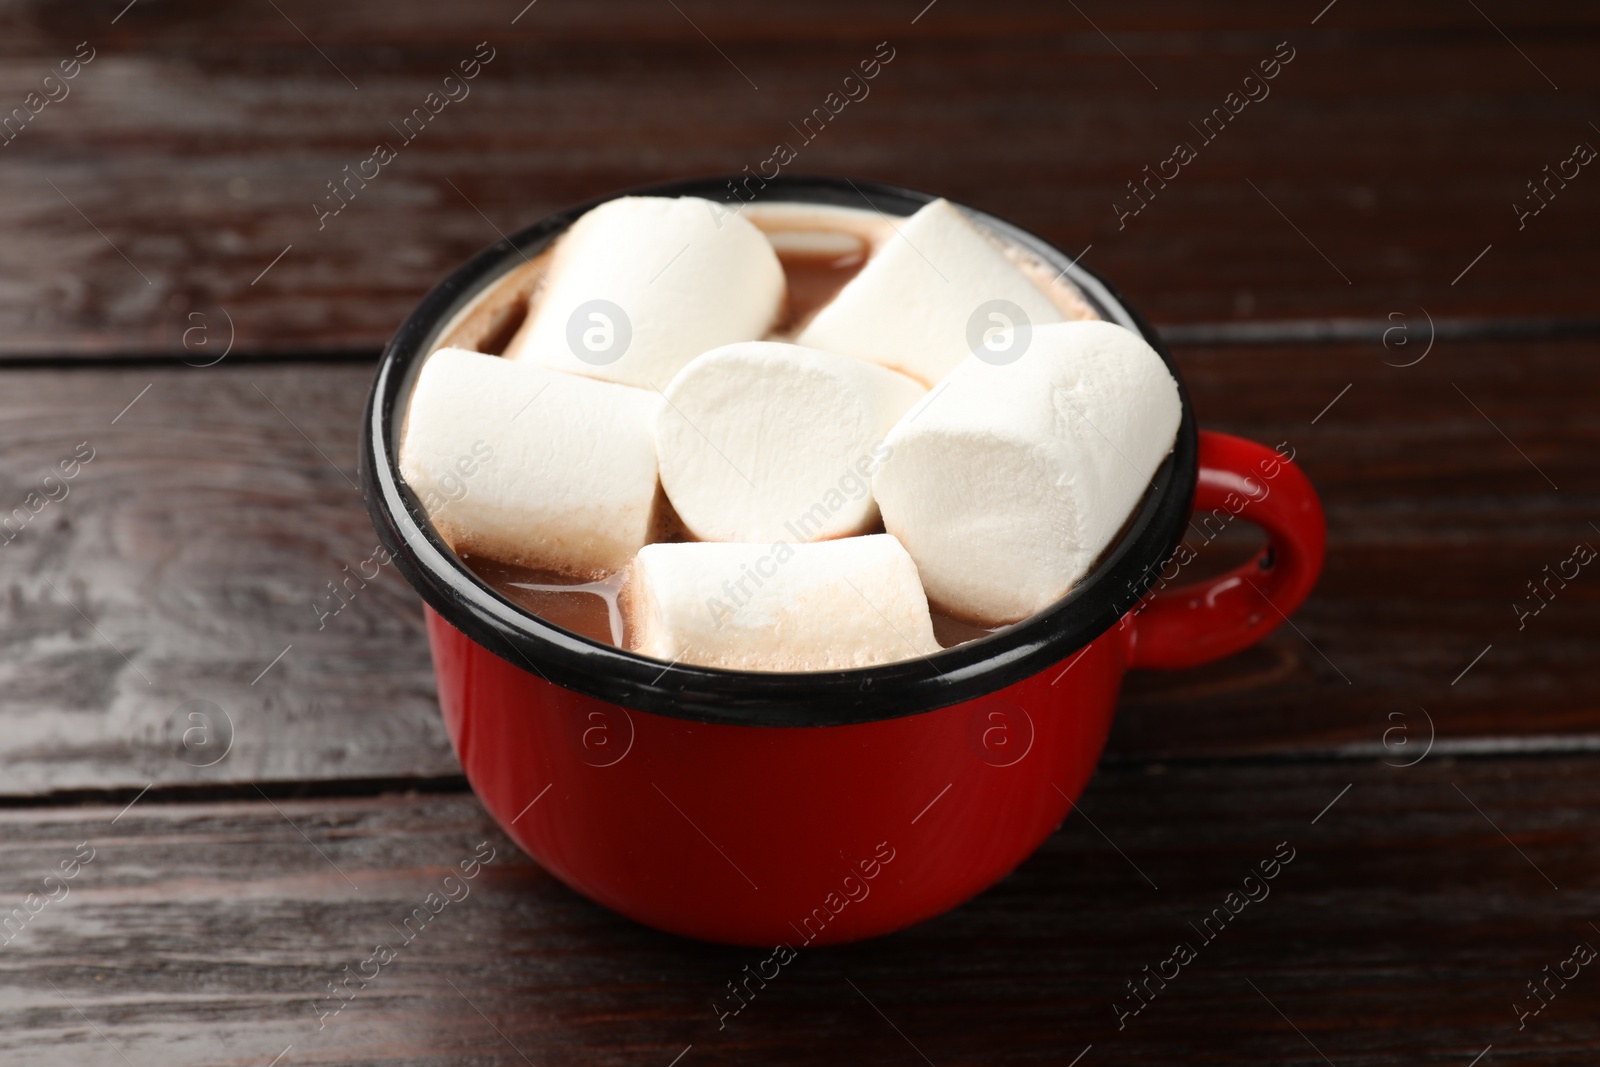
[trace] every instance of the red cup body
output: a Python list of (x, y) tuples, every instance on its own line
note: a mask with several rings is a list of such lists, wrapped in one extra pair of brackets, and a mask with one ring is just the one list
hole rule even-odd
[(795, 727), (709, 723), (626, 708), (558, 685), (499, 657), (426, 608), (441, 707), (454, 747), (474, 790), (505, 831), (538, 862), (575, 890), (639, 922), (687, 937), (752, 946), (829, 944), (877, 936), (939, 914), (991, 886), (1021, 862), (1059, 825), (1086, 786), (1105, 742), (1127, 666), (1186, 667), (1235, 652), (1259, 640), (1308, 595), (1322, 564), (1325, 532), (1321, 505), (1302, 471), (1278, 451), (1224, 434), (1202, 433), (1195, 510), (1217, 523), (1238, 515), (1267, 529), (1270, 542), (1257, 558), (1202, 583), (1171, 586), (1165, 573), (1150, 576), (1119, 623), (1053, 666), (981, 697), (913, 715), (847, 725)]
[(829, 944), (880, 935), (941, 913), (992, 885), (1027, 857), (1059, 825), (1088, 781), (1106, 739), (1125, 665), (1125, 627), (1114, 628), (1056, 667), (979, 699), (904, 717), (843, 726), (775, 727), (708, 724), (628, 709), (556, 686), (486, 650), (428, 609), (428, 625), (444, 718), (458, 756), (478, 797), (516, 843), (572, 889), (639, 922), (688, 937), (751, 946)]

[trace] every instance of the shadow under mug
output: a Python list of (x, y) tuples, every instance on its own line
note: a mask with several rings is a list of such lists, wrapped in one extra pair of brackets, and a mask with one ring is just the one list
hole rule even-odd
[[(1126, 669), (1191, 667), (1241, 651), (1274, 630), (1309, 594), (1323, 562), (1326, 526), (1316, 492), (1293, 460), (1264, 445), (1198, 429), (1187, 392), (1161, 339), (1102, 279), (1047, 242), (997, 218), (970, 210), (977, 222), (1064, 272), (1102, 317), (1144, 335), (1178, 379), (1184, 409), (1177, 440), (1118, 541), (1069, 595), (1033, 617), (927, 658), (846, 671), (782, 674), (669, 665), (570, 633), (520, 609), (476, 578), (441, 541), (397, 471), (399, 436), (415, 376), (450, 318), (506, 272), (541, 250), (604, 197), (558, 212), (480, 253), (430, 292), (387, 345), (369, 397), (361, 439), (363, 492), (380, 540), (423, 599), (442, 712), (468, 781), (498, 824), (535, 860), (574, 890), (641, 923), (689, 937), (740, 945), (805, 947), (873, 937), (937, 915), (998, 882), (1059, 826), (1086, 785), (1102, 750)], [(1241, 517), (1266, 531), (1266, 547), (1225, 575), (1176, 585), (1190, 511)], [(794, 176), (739, 192), (763, 200), (869, 207), (891, 217), (910, 215), (933, 196), (865, 181)], [(617, 195), (697, 196), (724, 202), (738, 178), (679, 181)]]

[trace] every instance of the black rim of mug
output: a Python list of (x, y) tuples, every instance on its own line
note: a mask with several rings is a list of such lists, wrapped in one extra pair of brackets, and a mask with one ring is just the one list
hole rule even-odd
[(733, 204), (737, 184), (744, 199), (872, 208), (888, 217), (903, 217), (937, 197), (901, 187), (825, 176), (784, 176), (764, 181), (742, 176), (680, 180), (614, 193), (559, 211), (480, 252), (437, 285), (406, 319), (384, 350), (368, 399), (360, 442), (362, 494), (381, 542), (404, 577), (445, 621), (509, 663), (561, 686), (626, 708), (699, 722), (774, 727), (849, 725), (912, 715), (985, 696), (1065, 661), (1118, 622), (1177, 548), (1188, 520), (1197, 477), (1198, 436), (1190, 398), (1171, 355), (1153, 329), (1102, 278), (1047, 241), (1000, 218), (963, 207), (976, 221), (1065, 273), (1102, 317), (1140, 333), (1162, 357), (1179, 385), (1183, 413), (1174, 449), (1162, 464), (1118, 541), (1064, 598), (1023, 621), (927, 657), (850, 670), (798, 673), (735, 671), (666, 663), (586, 638), (547, 622), (499, 595), (472, 573), (435, 532), (418, 500), (397, 476), (398, 437), (415, 376), (443, 325), (504, 273), (542, 250), (583, 213), (608, 200), (627, 195), (692, 196)]

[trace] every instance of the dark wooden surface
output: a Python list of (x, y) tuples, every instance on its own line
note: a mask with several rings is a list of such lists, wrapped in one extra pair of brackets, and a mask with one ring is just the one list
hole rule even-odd
[[(0, 294), (0, 350), (12, 355), (180, 352), (191, 312), (233, 321), (242, 350), (376, 349), (423, 290), (469, 253), (556, 208), (607, 190), (673, 177), (755, 169), (881, 40), (895, 50), (863, 101), (847, 106), (787, 169), (856, 175), (932, 189), (1016, 219), (1104, 269), (1157, 322), (1210, 324), (1382, 316), (1420, 303), (1446, 319), (1592, 319), (1600, 179), (1584, 170), (1520, 231), (1511, 205), (1594, 131), (1600, 12), (1587, 2), (1490, 6), (1495, 23), (1455, 0), (1405, 6), (1342, 0), (1312, 25), (1321, 5), (1160, 3), (1130, 7), (940, 1), (913, 25), (917, 0), (770, 7), (713, 0), (570, 4), (541, 0), (511, 25), (522, 3), (483, 0), (462, 4), (227, 4), (142, 0), (112, 26), (117, 4), (10, 4), (0, 16), (1, 100), (19, 100), (36, 79), (85, 39), (98, 51), (62, 102), (49, 105), (4, 152), (0, 205), (6, 290)], [(366, 158), (480, 40), (496, 51), (464, 100), (448, 105), (346, 209), (320, 229), (312, 205), (344, 168)], [(1209, 145), (1192, 129), (1285, 40), (1296, 57)], [(1180, 141), (1195, 141), (1199, 157), (1120, 230), (1113, 203)], [(1450, 283), (1489, 244), (1495, 246), (1456, 286)]]
[[(376, 541), (355, 488), (355, 433), (370, 366), (232, 362), (214, 366), (0, 370), (0, 429), (9, 459), (0, 476), (2, 499), (21, 500), (50, 466), (85, 441), (96, 450), (59, 503), (51, 503), (0, 552), (8, 574), (7, 640), (0, 650), (0, 707), (10, 727), (0, 738), (0, 781), (9, 795), (99, 787), (438, 776), (458, 773), (438, 719), (418, 599), (390, 568), (338, 613), (326, 585), (374, 554)], [(1600, 673), (1586, 667), (1600, 638), (1600, 593), (1579, 579), (1520, 631), (1513, 602), (1531, 603), (1524, 584), (1567, 557), (1580, 539), (1600, 544), (1600, 479), (1588, 461), (1600, 445), (1593, 393), (1555, 384), (1589, 378), (1600, 352), (1593, 341), (1441, 342), (1414, 367), (1394, 334), (1389, 351), (1378, 345), (1178, 347), (1178, 359), (1205, 424), (1271, 443), (1289, 442), (1325, 497), (1331, 552), (1319, 590), (1295, 620), (1256, 649), (1198, 671), (1132, 676), (1109, 752), (1116, 759), (1377, 753), (1389, 712), (1430, 708), (1445, 750), (1511, 743), (1554, 749), (1600, 743)], [(203, 768), (174, 757), (191, 699), (215, 703), (235, 728), (228, 758)], [(1221, 539), (1201, 554), (1222, 563), (1235, 546)], [(1451, 682), (1489, 644), (1494, 647), (1456, 685)]]
[[(84, 840), (95, 858), (0, 956), (0, 1052), (7, 1062), (114, 1063), (108, 1041), (135, 1064), (265, 1064), (292, 1044), (284, 1064), (666, 1064), (692, 1044), (683, 1063), (878, 1064), (933, 1064), (1066, 1063), (1092, 1045), (1081, 1063), (1323, 1064), (1462, 1063), (1493, 1044), (1492, 1063), (1590, 1064), (1600, 1036), (1600, 984), (1586, 971), (1519, 1032), (1511, 1002), (1529, 999), (1523, 986), (1595, 932), (1600, 810), (1588, 757), (1452, 760), (1436, 755), (1402, 770), (1367, 761), (1103, 768), (1073, 818), (1009, 880), (965, 906), (914, 929), (857, 946), (805, 952), (721, 1030), (711, 1003), (760, 952), (694, 944), (634, 926), (579, 898), (518, 855), (468, 795), (137, 805), (13, 811), (4, 818), (9, 894), (18, 896)], [(464, 900), (450, 905), (323, 1029), (312, 1003), (359, 961), (459, 862), (487, 841), (497, 851)], [(1197, 936), (1190, 928), (1285, 842), (1293, 853), (1262, 900), (1245, 908), (1152, 1003), (1119, 1030), (1113, 1002), (1131, 1002), (1123, 984)]]
[[(0, 427), (8, 460), (0, 477), (0, 499), (21, 502), (58, 460), (86, 441), (95, 451), (59, 503), (49, 503), (1, 552), (7, 575), (6, 639), (0, 657), (0, 710), (9, 726), (0, 745), (0, 779), (7, 793), (203, 782), (459, 775), (439, 720), (419, 601), (391, 565), (343, 607), (329, 588), (373, 556), (378, 544), (355, 485), (355, 428), (372, 367), (287, 363), (231, 365), (228, 360), (214, 367), (0, 371)], [(191, 700), (213, 703), (220, 730), (231, 724), (232, 747), (219, 763), (180, 747)]]
[[(1520, 630), (1513, 605), (1581, 540), (1600, 545), (1597, 174), (1587, 166), (1520, 230), (1512, 205), (1581, 141), (1600, 146), (1600, 12), (1584, 3), (1266, 4), (821, 3), (772, 7), (713, 0), (349, 5), (35, 2), (0, 7), (0, 116), (87, 40), (96, 56), (0, 155), (0, 513), (9, 513), (75, 448), (95, 455), (0, 553), (0, 915), (86, 840), (97, 851), (69, 891), (0, 950), (0, 1060), (9, 1065), (355, 1063), (920, 1063), (1581, 1064), (1600, 1053), (1600, 980), (1584, 973), (1520, 1031), (1511, 1006), (1581, 939), (1599, 945), (1594, 829), (1600, 810), (1600, 593), (1587, 571)], [(558, 206), (633, 184), (757, 165), (882, 40), (896, 57), (788, 169), (900, 181), (967, 201), (1040, 231), (1109, 276), (1170, 338), (1204, 425), (1294, 447), (1328, 508), (1329, 563), (1312, 600), (1261, 647), (1199, 671), (1130, 676), (1101, 773), (1075, 816), (1012, 878), (955, 912), (890, 939), (809, 954), (722, 1032), (709, 1002), (749, 956), (644, 931), (574, 896), (513, 850), (465, 789), (439, 722), (417, 598), (388, 570), (331, 618), (325, 588), (376, 546), (355, 488), (355, 425), (378, 346), (423, 291), (463, 257)], [(309, 1004), (452, 866), (485, 840), (499, 851), (480, 881), (324, 1030)], [(1272, 891), (1120, 1032), (1112, 1002), (1281, 840), (1299, 851)], [(496, 50), (480, 77), (320, 232), (310, 205), (483, 40)], [(1271, 87), (1121, 230), (1112, 204), (1284, 40), (1296, 50)], [(1220, 566), (1251, 543), (1242, 529), (1205, 549), (1200, 566)], [(194, 710), (207, 716), (205, 744), (181, 743)]]

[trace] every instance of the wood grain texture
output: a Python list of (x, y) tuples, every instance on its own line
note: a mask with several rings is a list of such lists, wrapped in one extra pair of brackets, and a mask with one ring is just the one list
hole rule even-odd
[[(335, 616), (319, 617), (338, 603), (326, 587), (372, 555), (376, 541), (354, 488), (354, 430), (371, 372), (363, 366), (223, 364), (206, 367), (0, 371), (0, 519), (39, 488), (50, 466), (86, 442), (96, 457), (0, 551), (6, 597), (0, 653), (0, 780), (7, 794), (184, 783), (424, 777), (459, 773), (439, 725), (418, 599), (388, 567)], [(1202, 670), (1130, 676), (1108, 755), (1113, 761), (1385, 750), (1383, 738), (1423, 740), (1431, 724), (1441, 750), (1599, 745), (1600, 680), (1590, 662), (1600, 631), (1600, 579), (1587, 568), (1520, 630), (1513, 602), (1533, 603), (1525, 587), (1584, 540), (1600, 546), (1600, 485), (1590, 463), (1600, 430), (1593, 408), (1597, 351), (1594, 342), (1440, 343), (1415, 367), (1385, 366), (1420, 355), (1426, 335), (1393, 346), (1184, 348), (1178, 356), (1203, 425), (1272, 443), (1289, 442), (1322, 494), (1330, 526), (1328, 563), (1319, 587), (1294, 621), (1257, 648)], [(227, 758), (207, 768), (205, 745), (182, 748), (190, 700), (212, 701), (229, 715), (236, 733)], [(1252, 543), (1243, 522), (1199, 553), (1195, 575)], [(1482, 648), (1494, 647), (1453, 685)]]
[(1167, 754), (1362, 750), (1379, 753), (1388, 727), (1409, 720), (1414, 742), (1431, 717), (1444, 748), (1594, 745), (1600, 687), (1592, 652), (1600, 638), (1600, 578), (1585, 567), (1534, 616), (1521, 620), (1513, 605), (1538, 606), (1526, 583), (1542, 581), (1583, 543), (1600, 548), (1600, 481), (1590, 460), (1600, 440), (1590, 379), (1595, 351), (1591, 342), (1502, 344), (1441, 341), (1415, 366), (1395, 367), (1419, 358), (1428, 335), (1412, 311), (1410, 344), (1313, 348), (1179, 349), (1179, 359), (1202, 425), (1272, 443), (1288, 442), (1323, 497), (1329, 528), (1328, 558), (1318, 588), (1293, 621), (1255, 649), (1198, 671), (1130, 674), (1112, 741), (1112, 753)]
[[(1064, 827), (1007, 881), (952, 913), (895, 936), (839, 949), (805, 951), (721, 1031), (711, 1003), (761, 952), (703, 946), (645, 930), (580, 899), (512, 850), (469, 796), (135, 806), (113, 824), (117, 806), (13, 811), (2, 817), (4, 907), (12, 908), (84, 840), (96, 851), (60, 901), (47, 905), (0, 954), (0, 1056), (19, 1067), (122, 1063), (108, 1042), (131, 1063), (264, 1065), (292, 1045), (281, 1064), (671, 1064), (701, 1064), (834, 1062), (896, 1064), (1068, 1063), (1093, 1064), (1465, 1064), (1492, 1043), (1491, 1063), (1591, 1064), (1600, 1045), (1600, 979), (1585, 970), (1520, 1032), (1511, 1005), (1580, 941), (1592, 943), (1600, 803), (1593, 757), (1450, 762), (1435, 756), (1403, 771), (1365, 761), (1104, 768)], [(395, 925), (485, 840), (497, 851), (462, 901), (449, 905), (321, 1031), (311, 1002), (380, 943), (396, 942)], [(1192, 928), (1283, 843), (1294, 852), (1268, 889), (1208, 944)], [(1199, 956), (1120, 1031), (1112, 1002), (1134, 1003), (1123, 985), (1167, 957), (1178, 941), (1192, 942)]]
[[(0, 353), (18, 356), (181, 352), (194, 313), (231, 324), (241, 350), (376, 349), (425, 290), (471, 253), (555, 208), (609, 191), (667, 178), (759, 168), (781, 141), (798, 151), (787, 171), (845, 174), (925, 187), (1011, 218), (1086, 257), (1156, 321), (1183, 325), (1353, 318), (1381, 325), (1388, 310), (1422, 304), (1443, 320), (1511, 316), (1592, 320), (1600, 178), (1583, 171), (1520, 228), (1512, 204), (1580, 141), (1593, 142), (1600, 16), (1588, 3), (1391, 5), (1345, 0), (1311, 24), (1321, 5), (1163, 3), (1132, 9), (1010, 0), (981, 5), (827, 1), (802, 8), (635, 0), (613, 5), (376, 3), (245, 5), (143, 0), (112, 21), (121, 6), (38, 3), (0, 10), (0, 114), (21, 103), (49, 70), (87, 40), (96, 58), (1, 151)], [(394, 129), (481, 40), (496, 52), (470, 89), (407, 144)], [(895, 52), (869, 89), (808, 142), (796, 128), (882, 40)], [(1284, 40), (1295, 60), (1209, 144), (1194, 129)], [(399, 156), (320, 229), (313, 203), (382, 141), (396, 142)], [(1199, 156), (1124, 225), (1112, 204), (1184, 140)]]
[[(370, 367), (224, 365), (212, 368), (8, 372), (0, 386), (1, 500), (12, 526), (0, 533), (0, 569), (6, 592), (0, 619), (0, 715), (4, 721), (0, 776), (5, 793), (218, 781), (384, 777), (459, 773), (439, 721), (418, 598), (390, 567), (365, 566), (378, 546), (355, 485), (355, 427), (371, 375)], [(327, 585), (362, 570), (380, 572), (343, 607)], [(73, 479), (45, 482), (53, 468), (82, 444), (94, 451)], [(61, 492), (24, 523), (30, 493)], [(190, 701), (210, 702), (209, 719), (190, 720)]]
[[(1519, 625), (1530, 583), (1600, 536), (1596, 182), (1587, 166), (1520, 227), (1513, 206), (1581, 141), (1600, 146), (1600, 12), (1587, 3), (1242, 4), (920, 0), (766, 6), (708, 1), (203, 4), (187, 0), (28, 1), (0, 7), (0, 120), (85, 40), (96, 57), (0, 154), (0, 415), (0, 1062), (28, 1067), (66, 1065), (859, 1064), (1593, 1064), (1600, 1049), (1600, 978), (1584, 970), (1520, 1029), (1512, 1006), (1597, 928), (1600, 578), (1586, 569)], [(1172, 337), (1202, 425), (1293, 447), (1327, 505), (1330, 556), (1319, 588), (1293, 621), (1257, 648), (1196, 672), (1130, 675), (1102, 770), (1064, 827), (1003, 884), (944, 917), (870, 944), (806, 952), (722, 1030), (711, 1003), (760, 953), (698, 945), (639, 928), (574, 895), (514, 849), (462, 787), (437, 712), (417, 597), (386, 567), (337, 613), (329, 586), (370, 558), (376, 543), (355, 488), (355, 428), (377, 348), (424, 291), (475, 250), (563, 205), (642, 182), (759, 167), (780, 140), (799, 148), (787, 171), (857, 175), (941, 192), (1033, 228), (1105, 274)], [(483, 41), (496, 51), (478, 79), (320, 230), (313, 204)], [(325, 1027), (313, 1004), (485, 841), (495, 861)], [(1117, 220), (1130, 181), (1163, 159), (1282, 40), (1295, 60), (1137, 215)], [(1212, 944), (1191, 929), (1283, 841), (1296, 859)], [(883, 40), (895, 58), (813, 141), (793, 129)], [(1200, 956), (1121, 1029), (1114, 1006), (1183, 940)], [(1197, 576), (1251, 549), (1254, 535), (1240, 523), (1201, 549)], [(27, 914), (80, 844), (95, 849), (63, 898)], [(441, 792), (367, 796), (398, 783)]]

